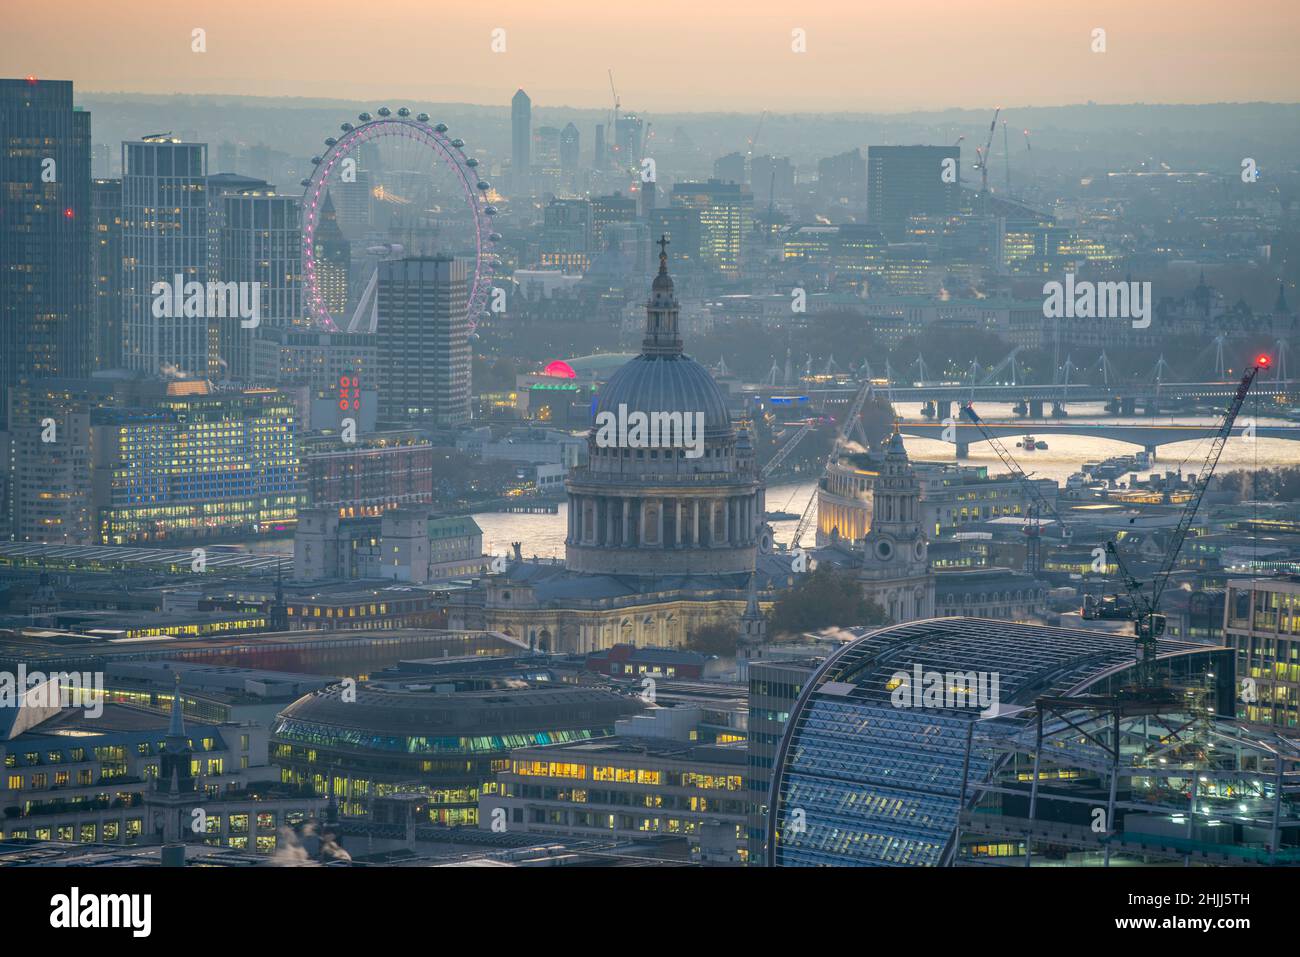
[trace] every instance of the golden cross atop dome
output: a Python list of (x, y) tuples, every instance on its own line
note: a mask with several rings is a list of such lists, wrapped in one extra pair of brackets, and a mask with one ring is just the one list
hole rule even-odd
[(666, 258), (666, 248), (669, 243), (666, 233), (661, 235), (661, 239), (655, 243), (661, 247), (660, 258)]

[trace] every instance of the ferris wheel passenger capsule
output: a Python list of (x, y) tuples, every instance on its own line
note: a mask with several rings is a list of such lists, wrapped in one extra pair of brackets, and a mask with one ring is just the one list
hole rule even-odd
[(384, 106), (377, 109), (377, 114), (381, 117), (387, 117), (391, 115), (391, 112), (389, 108)]

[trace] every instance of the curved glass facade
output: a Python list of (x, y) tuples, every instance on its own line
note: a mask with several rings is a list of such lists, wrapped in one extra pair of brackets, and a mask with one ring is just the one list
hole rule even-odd
[[(1132, 637), (1077, 630), (961, 618), (929, 620), (881, 629), (849, 643), (829, 659), (805, 688), (792, 713), (776, 755), (769, 805), (767, 864), (775, 866), (932, 866), (946, 862), (969, 782), (985, 781), (1004, 756), (995, 749), (968, 746), (978, 724), (980, 739), (1012, 734), (1026, 724), (1032, 703), (1041, 696), (1076, 694), (1127, 673), (1135, 658)], [(1204, 672), (1225, 663), (1219, 650), (1202, 645), (1163, 641), (1160, 653), (1202, 663)]]

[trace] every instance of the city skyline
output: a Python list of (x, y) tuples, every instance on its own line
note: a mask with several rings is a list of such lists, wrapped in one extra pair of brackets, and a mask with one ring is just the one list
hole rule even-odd
[[(1293, 66), (1300, 10), (1276, 0), (1241, 10), (1201, 0), (1064, 4), (1034, 0), (714, 4), (441, 6), (410, 0), (195, 4), (56, 0), (0, 14), (0, 528), (0, 874), (20, 874), (13, 912), (51, 926), (194, 932), (197, 866), (230, 915), (236, 949), (257, 928), (317, 933), (296, 868), (367, 869), (325, 921), (431, 914), (426, 873), (539, 867), (556, 884), (595, 867), (607, 893), (653, 878), (690, 898), (691, 868), (963, 868), (877, 895), (924, 934), (936, 901), (1015, 928), (1244, 929), (1286, 916), (1240, 875), (1248, 865), (1281, 897), (1273, 868), (1300, 863), (1300, 72)], [(1074, 868), (1107, 871), (1105, 890), (1070, 898)], [(1176, 867), (1218, 868), (1206, 889), (1187, 886)], [(407, 906), (385, 884), (414, 885), (428, 898)], [(1027, 894), (1009, 885), (1047, 866)]]
[[(353, 98), (391, 97), (394, 92), (444, 102), (502, 104), (521, 85), (537, 101), (575, 108), (605, 108), (612, 100), (606, 69), (612, 68), (620, 96), (644, 110), (916, 111), (928, 109), (1114, 103), (1294, 102), (1300, 98), (1300, 80), (1290, 66), (1286, 37), (1300, 27), (1300, 10), (1280, 0), (1266, 2), (1249, 18), (1209, 2), (1149, 4), (1138, 10), (1110, 1), (1082, 10), (1046, 9), (1032, 0), (1003, 0), (994, 12), (974, 3), (944, 4), (931, 0), (887, 10), (836, 2), (814, 12), (767, 2), (750, 8), (745, 17), (705, 11), (677, 2), (623, 11), (592, 4), (569, 5), (562, 16), (511, 2), (492, 12), (427, 9), (411, 0), (387, 4), (383, 13), (354, 11), (349, 3), (284, 3), (271, 8), (237, 0), (197, 15), (137, 1), (86, 10), (74, 0), (9, 11), (0, 53), (19, 75), (76, 77), (83, 92)], [(1097, 28), (1105, 31), (1105, 52), (1095, 52)], [(202, 52), (195, 52), (194, 30), (203, 30)], [(1261, 34), (1261, 17), (1276, 27)]]

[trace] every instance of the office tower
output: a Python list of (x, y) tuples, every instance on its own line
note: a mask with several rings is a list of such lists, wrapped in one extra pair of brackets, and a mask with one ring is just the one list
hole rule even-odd
[(520, 193), (526, 192), (529, 186), (531, 166), (531, 100), (523, 90), (519, 89), (512, 99), (511, 110), (512, 152), (512, 175), (515, 192)]
[(702, 264), (727, 276), (739, 275), (745, 244), (751, 231), (753, 198), (748, 189), (739, 184), (711, 180), (706, 183), (678, 183), (673, 186), (672, 206), (696, 210), (699, 214), (700, 230), (699, 258)]
[(578, 169), (580, 158), (580, 133), (574, 123), (570, 122), (562, 129), (560, 137), (560, 168), (568, 174)]
[(642, 182), (639, 195), (640, 207), (639, 217), (643, 220), (648, 221), (657, 205), (657, 186), (654, 180)]
[(605, 124), (597, 124), (595, 130), (593, 168), (597, 170), (603, 170), (607, 167), (607, 162), (605, 138)]
[(538, 194), (560, 192), (562, 174), (560, 161), (561, 143), (561, 129), (551, 126), (543, 126), (535, 129), (532, 156), (533, 187)]
[(32, 79), (0, 79), (0, 393), (24, 378), (86, 375), (93, 366), (93, 319), (90, 233), (92, 218), (90, 195), (90, 115), (73, 107), (73, 83)]
[(333, 182), (327, 190), (337, 211), (337, 223), (348, 242), (363, 241), (372, 226), (372, 186), (373, 180), (371, 171), (358, 165), (354, 182)]
[(824, 201), (845, 206), (856, 207), (866, 204), (866, 163), (859, 149), (854, 150), (818, 161), (818, 192)]
[(91, 162), (92, 176), (103, 178), (113, 178), (116, 171), (113, 168), (115, 151), (113, 145), (106, 143), (94, 143), (91, 149)]
[(773, 202), (778, 203), (793, 200), (795, 187), (795, 168), (788, 157), (764, 156), (754, 156), (751, 161), (750, 178), (751, 189), (755, 197), (755, 202), (761, 206)]
[(540, 245), (540, 260), (543, 267), (560, 268), (567, 272), (583, 273), (587, 268), (591, 258), (591, 205), (587, 200), (569, 199), (555, 199), (550, 202), (544, 211)]
[(290, 397), (271, 389), (214, 392), (205, 381), (174, 381), (166, 383), (165, 392), (122, 407), (97, 410), (92, 416), (94, 459), (94, 506), (99, 544), (119, 545), (270, 534), (294, 527), (299, 499), (298, 478), (297, 412)]
[[(868, 148), (868, 221), (891, 239), (902, 237), (907, 231), (909, 217), (917, 215), (952, 215), (957, 211), (960, 189), (960, 146), (919, 146), (872, 146)], [(945, 160), (951, 160), (951, 182), (945, 175)]]
[(97, 179), (92, 182), (92, 243), (93, 307), (96, 368), (113, 369), (122, 367), (123, 346), (122, 253), (122, 184), (120, 179)]
[(8, 472), (10, 529), (16, 541), (68, 544), (91, 544), (95, 543), (91, 496), (91, 410), (95, 397), (88, 393), (85, 380), (43, 378), (10, 386), (6, 408), (11, 443), (8, 461), (3, 463)]
[(534, 165), (539, 168), (559, 168), (560, 164), (561, 140), (561, 129), (550, 126), (537, 127), (534, 136), (535, 147), (532, 158)]
[(734, 152), (714, 161), (713, 178), (725, 183), (732, 183), (743, 184), (747, 182), (746, 171), (746, 158), (744, 154), (738, 152)]
[(340, 315), (346, 311), (349, 297), (349, 275), (351, 256), (351, 245), (340, 228), (331, 194), (327, 190), (313, 239), (316, 261), (316, 276), (325, 307), (333, 315)]
[(1231, 648), (1236, 662), (1238, 684), (1251, 690), (1249, 694), (1237, 696), (1235, 717), (1259, 731), (1295, 737), (1300, 734), (1300, 647), (1300, 582), (1292, 578), (1230, 578), (1227, 582), (1224, 644)]
[(171, 293), (179, 275), (182, 284), (207, 283), (210, 248), (207, 199), (206, 144), (181, 142), (165, 134), (123, 144), (123, 234), (124, 364), (128, 369), (148, 375), (185, 374), (201, 377), (218, 375), (219, 320), (208, 316), (206, 308), (199, 309), (200, 315), (177, 315), (154, 317), (155, 284), (167, 283), (156, 295)]
[(207, 234), (208, 238), (207, 265), (209, 278), (219, 278), (220, 272), (221, 240), (225, 211), (224, 200), (226, 196), (248, 190), (264, 190), (272, 188), (266, 180), (231, 173), (217, 173), (208, 176), (206, 192), (207, 204)]
[(470, 266), (465, 260), (439, 256), (382, 261), (378, 265), (377, 290), (378, 371), (381, 415), (395, 418), (427, 420), (438, 426), (460, 425), (470, 419), (471, 356), (467, 310)]
[(254, 339), (271, 329), (284, 328), (304, 323), (301, 291), (303, 283), (299, 197), (276, 194), (273, 188), (254, 188), (225, 193), (223, 200), (219, 279), (224, 283), (257, 284), (258, 304), (257, 326), (246, 325), (250, 320), (223, 320), (221, 327), (221, 355), (224, 362), (223, 376), (240, 381), (252, 381)]
[(627, 113), (617, 118), (616, 125), (616, 168), (629, 171), (639, 168), (642, 157), (642, 143), (643, 121), (635, 113)]
[(637, 202), (635, 198), (617, 192), (613, 195), (593, 197), (590, 201), (591, 211), (591, 243), (590, 248), (593, 254), (600, 252), (605, 248), (605, 231), (608, 224), (633, 222), (637, 217)]
[(746, 834), (749, 864), (756, 865), (763, 864), (766, 847), (767, 802), (772, 770), (788, 716), (794, 709), (804, 685), (816, 672), (821, 659), (803, 658), (791, 660), (753, 661), (748, 664), (748, 696), (749, 732), (745, 786), (748, 793)]
[(700, 210), (679, 206), (669, 206), (652, 209), (647, 217), (651, 236), (665, 236), (669, 239), (668, 253), (670, 267), (683, 273), (693, 273), (700, 260)]

